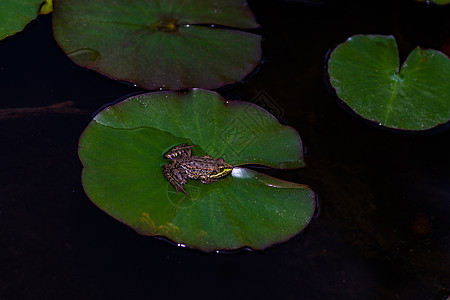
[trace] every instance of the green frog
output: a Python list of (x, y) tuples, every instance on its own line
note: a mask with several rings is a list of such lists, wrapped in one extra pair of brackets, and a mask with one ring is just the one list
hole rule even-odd
[(211, 183), (227, 175), (232, 171), (233, 167), (221, 158), (216, 159), (209, 156), (191, 156), (192, 148), (198, 145), (192, 145), (182, 144), (184, 145), (177, 146), (169, 150), (164, 156), (166, 158), (171, 160), (171, 163), (163, 165), (163, 174), (168, 181), (172, 184), (177, 192), (181, 191), (186, 194), (187, 194), (183, 186), (187, 181), (188, 178), (200, 180), (202, 183), (207, 184)]

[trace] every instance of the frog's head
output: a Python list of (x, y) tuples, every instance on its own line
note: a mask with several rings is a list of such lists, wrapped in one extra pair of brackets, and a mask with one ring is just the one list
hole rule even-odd
[(218, 159), (219, 165), (217, 168), (217, 173), (210, 176), (212, 178), (221, 178), (227, 175), (232, 172), (233, 168), (233, 166), (224, 161), (222, 158), (220, 158)]

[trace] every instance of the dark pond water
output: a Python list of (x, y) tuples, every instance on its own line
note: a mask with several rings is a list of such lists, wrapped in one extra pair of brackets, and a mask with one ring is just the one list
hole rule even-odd
[[(240, 298), (315, 299), (443, 299), (450, 295), (450, 189), (449, 130), (433, 135), (409, 135), (390, 132), (371, 127), (342, 109), (326, 88), (323, 69), (326, 51), (355, 33), (392, 34), (399, 40), (402, 58), (417, 45), (439, 49), (450, 40), (450, 7), (441, 8), (407, 1), (363, 1), (356, 5), (351, 1), (330, 1), (322, 6), (308, 6), (292, 1), (251, 1), (251, 6), (262, 26), (264, 62), (259, 71), (245, 82), (222, 90), (222, 94), (230, 98), (253, 99), (260, 94), (271, 99), (265, 104), (276, 111), (278, 117), (297, 129), (304, 141), (307, 167), (299, 170), (276, 172), (277, 176), (310, 185), (319, 195), (320, 211), (306, 230), (289, 241), (260, 252), (243, 251), (236, 254), (206, 254), (193, 250), (174, 246), (158, 239), (140, 236), (98, 209), (84, 194), (80, 181), (81, 167), (76, 151), (79, 137), (94, 112), (106, 103), (140, 90), (114, 81), (74, 65), (62, 54), (52, 38), (50, 16), (41, 17), (20, 34), (0, 42), (0, 249), (0, 299), (155, 299), (159, 297), (226, 299)], [(75, 105), (61, 114), (29, 109), (3, 110), (15, 108), (43, 107), (72, 100)]]

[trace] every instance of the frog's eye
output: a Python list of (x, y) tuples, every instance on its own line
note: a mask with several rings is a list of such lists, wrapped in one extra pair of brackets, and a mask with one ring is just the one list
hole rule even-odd
[(225, 166), (221, 166), (220, 168), (219, 166), (219, 170), (222, 172), (227, 172), (232, 170), (232, 168), (230, 167)]

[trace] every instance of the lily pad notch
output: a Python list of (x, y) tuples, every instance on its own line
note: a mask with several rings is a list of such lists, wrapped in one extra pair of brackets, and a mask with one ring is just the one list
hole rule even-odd
[[(258, 163), (272, 167), (297, 167), (303, 165), (301, 141), (296, 131), (292, 128), (279, 124), (273, 116), (252, 104), (244, 102), (226, 100), (214, 92), (196, 89), (187, 93), (163, 92), (150, 93), (132, 97), (100, 112), (88, 126), (79, 141), (79, 155), (84, 167), (82, 176), (83, 186), (90, 199), (102, 210), (144, 235), (164, 236), (178, 244), (208, 252), (218, 250), (230, 250), (248, 247), (255, 249), (263, 249), (291, 238), (306, 227), (312, 218), (315, 208), (315, 194), (308, 186), (288, 182), (248, 169), (243, 165)], [(185, 186), (187, 193), (177, 192), (163, 175), (162, 167), (169, 162), (163, 156), (167, 151), (183, 144), (199, 146), (192, 148), (192, 156), (208, 155), (215, 158), (222, 157), (234, 167), (231, 174), (211, 184), (203, 184), (197, 180), (188, 180)], [(241, 136), (263, 134), (268, 138), (254, 139), (242, 149)]]

